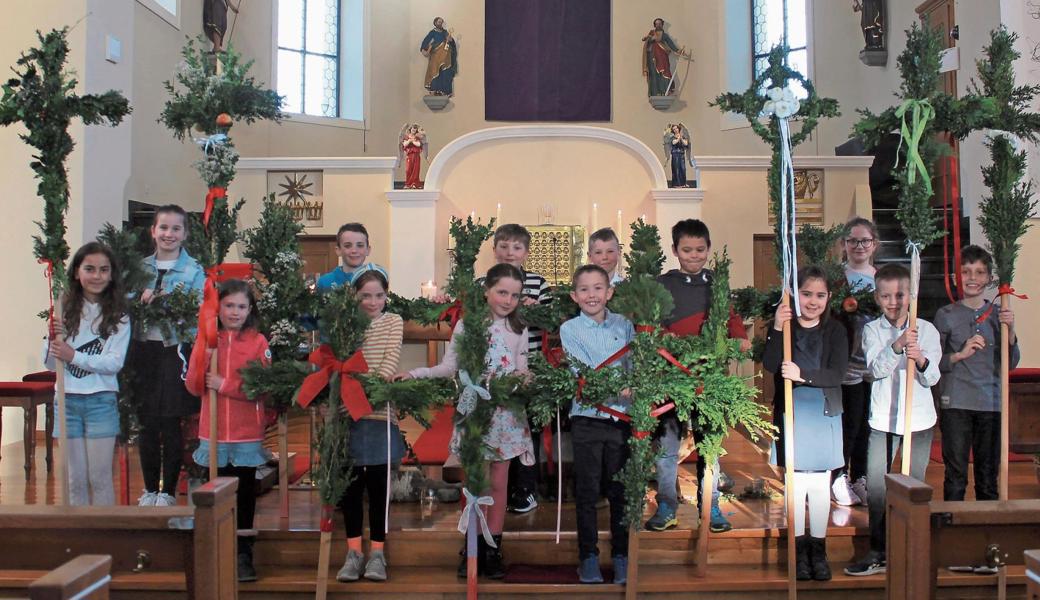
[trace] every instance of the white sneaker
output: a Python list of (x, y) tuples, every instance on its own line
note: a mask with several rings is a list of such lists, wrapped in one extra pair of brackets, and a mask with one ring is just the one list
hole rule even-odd
[(154, 504), (155, 506), (159, 507), (163, 507), (176, 506), (177, 504), (176, 498), (174, 496), (164, 493), (159, 493)]
[(138, 506), (155, 506), (158, 498), (158, 493), (154, 492), (144, 491), (138, 500)]
[(865, 476), (861, 476), (852, 484), (851, 488), (853, 492), (859, 499), (861, 505), (868, 506), (868, 496), (867, 481)]
[(850, 487), (847, 475), (843, 474), (836, 478), (832, 485), (832, 497), (837, 504), (843, 506), (852, 506), (860, 503), (860, 500)]

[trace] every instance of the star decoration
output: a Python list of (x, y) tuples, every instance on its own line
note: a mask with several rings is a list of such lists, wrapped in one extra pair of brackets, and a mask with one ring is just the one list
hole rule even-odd
[(287, 203), (296, 202), (301, 202), (306, 203), (304, 196), (313, 196), (313, 194), (309, 189), (314, 183), (307, 181), (307, 174), (302, 174), (294, 173), (291, 175), (285, 175), (286, 182), (277, 184), (286, 191), (277, 194), (281, 197), (285, 197)]

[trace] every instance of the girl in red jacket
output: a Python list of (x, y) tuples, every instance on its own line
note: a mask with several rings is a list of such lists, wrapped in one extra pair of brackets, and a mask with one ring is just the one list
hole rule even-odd
[(239, 370), (257, 359), (266, 365), (270, 363), (271, 356), (266, 338), (256, 330), (258, 318), (255, 312), (255, 299), (249, 285), (241, 280), (228, 280), (219, 286), (218, 374), (205, 373), (205, 389), (194, 389), (200, 380), (195, 372), (197, 353), (206, 352), (205, 366), (210, 364), (209, 355), (213, 351), (202, 344), (195, 345), (187, 379), (190, 392), (202, 397), (200, 424), (200, 445), (193, 455), (195, 462), (202, 466), (208, 466), (211, 446), (209, 438), (210, 390), (217, 392), (218, 475), (238, 478), (237, 504), (238, 552), (238, 581), (255, 581), (257, 577), (253, 564), (253, 544), (256, 534), (253, 525), (256, 501), (255, 486), (256, 468), (267, 461), (262, 446), (265, 427), (263, 403), (258, 399), (250, 399), (243, 391)]

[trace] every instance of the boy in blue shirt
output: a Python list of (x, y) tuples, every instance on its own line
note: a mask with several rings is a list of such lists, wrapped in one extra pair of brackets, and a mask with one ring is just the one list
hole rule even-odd
[[(611, 548), (615, 584), (626, 583), (628, 531), (624, 521), (625, 500), (623, 484), (613, 479), (627, 461), (627, 440), (630, 434), (629, 424), (594, 408), (581, 405), (575, 398), (570, 413), (574, 464), (581, 467), (575, 469), (575, 500), (580, 564), (578, 574), (582, 583), (602, 583), (603, 579), (598, 560), (598, 533), (596, 504), (600, 497), (602, 477), (608, 478), (605, 488), (610, 510)], [(571, 359), (595, 368), (630, 343), (634, 337), (634, 328), (629, 320), (605, 308), (613, 293), (608, 272), (596, 265), (586, 265), (579, 268), (572, 277), (573, 290), (570, 295), (582, 312), (561, 325), (560, 336), (563, 348)], [(631, 399), (628, 393), (622, 392), (621, 396), (604, 402), (610, 408), (624, 413)], [(626, 368), (627, 360), (621, 356), (607, 366)]]
[(365, 263), (371, 251), (368, 233), (363, 224), (354, 222), (345, 224), (339, 228), (336, 240), (335, 251), (340, 260), (340, 264), (330, 272), (322, 275), (317, 282), (317, 288), (319, 292), (326, 292), (335, 287), (351, 284), (356, 273), (364, 266), (369, 267), (361, 270), (376, 270), (388, 277), (386, 270), (382, 267), (373, 263)]

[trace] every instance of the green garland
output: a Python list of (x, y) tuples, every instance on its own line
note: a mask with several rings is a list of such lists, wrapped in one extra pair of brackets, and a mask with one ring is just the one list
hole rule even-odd
[(238, 215), (246, 200), (242, 199), (231, 206), (227, 197), (216, 198), (208, 227), (204, 226), (201, 217), (195, 213), (189, 213), (188, 224), (189, 235), (184, 244), (184, 249), (206, 269), (223, 263), (231, 246), (237, 241)]
[[(1033, 197), (1033, 181), (1022, 181), (1026, 170), (1026, 151), (1016, 151), (1008, 135), (995, 135), (987, 145), (990, 149), (991, 165), (982, 168), (984, 182), (991, 194), (981, 200), (979, 221), (988, 240), (995, 261), (999, 282), (1010, 285), (1014, 279), (1015, 267), (1021, 246), (1019, 241), (1030, 226), (1028, 221), (1036, 212), (1037, 202)], [(1034, 100), (1040, 93), (1040, 86), (1015, 85), (1014, 63), (1021, 55), (1013, 48), (1018, 36), (1002, 27), (991, 32), (991, 43), (983, 49), (985, 58), (976, 62), (983, 88), (973, 85), (975, 93), (993, 97), (996, 103), (997, 116), (991, 124), (992, 128), (1010, 132), (1025, 141), (1036, 143), (1040, 137), (1040, 114), (1031, 111)]]
[(21, 122), (28, 132), (18, 136), (35, 149), (31, 167), (38, 182), (37, 193), (44, 201), (44, 218), (42, 223), (37, 222), (41, 235), (34, 236), (34, 254), (38, 259), (50, 261), (53, 268), (53, 295), (59, 297), (65, 278), (65, 263), (69, 257), (69, 248), (65, 238), (66, 228), (64, 218), (68, 210), (69, 188), (65, 164), (75, 145), (67, 130), (73, 117), (79, 117), (85, 125), (101, 124), (118, 125), (131, 110), (127, 99), (118, 92), (111, 90), (99, 95), (77, 95), (72, 92), (79, 82), (64, 68), (69, 50), (66, 28), (53, 30), (45, 35), (37, 31), (40, 46), (23, 53), (13, 69), (15, 76), (2, 85), (3, 95), (0, 99), (0, 125), (7, 126)]
[(661, 273), (665, 258), (660, 246), (660, 237), (657, 227), (645, 223), (641, 218), (630, 226), (632, 233), (629, 252), (625, 253), (625, 262), (627, 266), (627, 278), (615, 286), (615, 292), (609, 304), (610, 310), (623, 315), (635, 324), (658, 324), (673, 311), (674, 303), (671, 295), (656, 279)]

